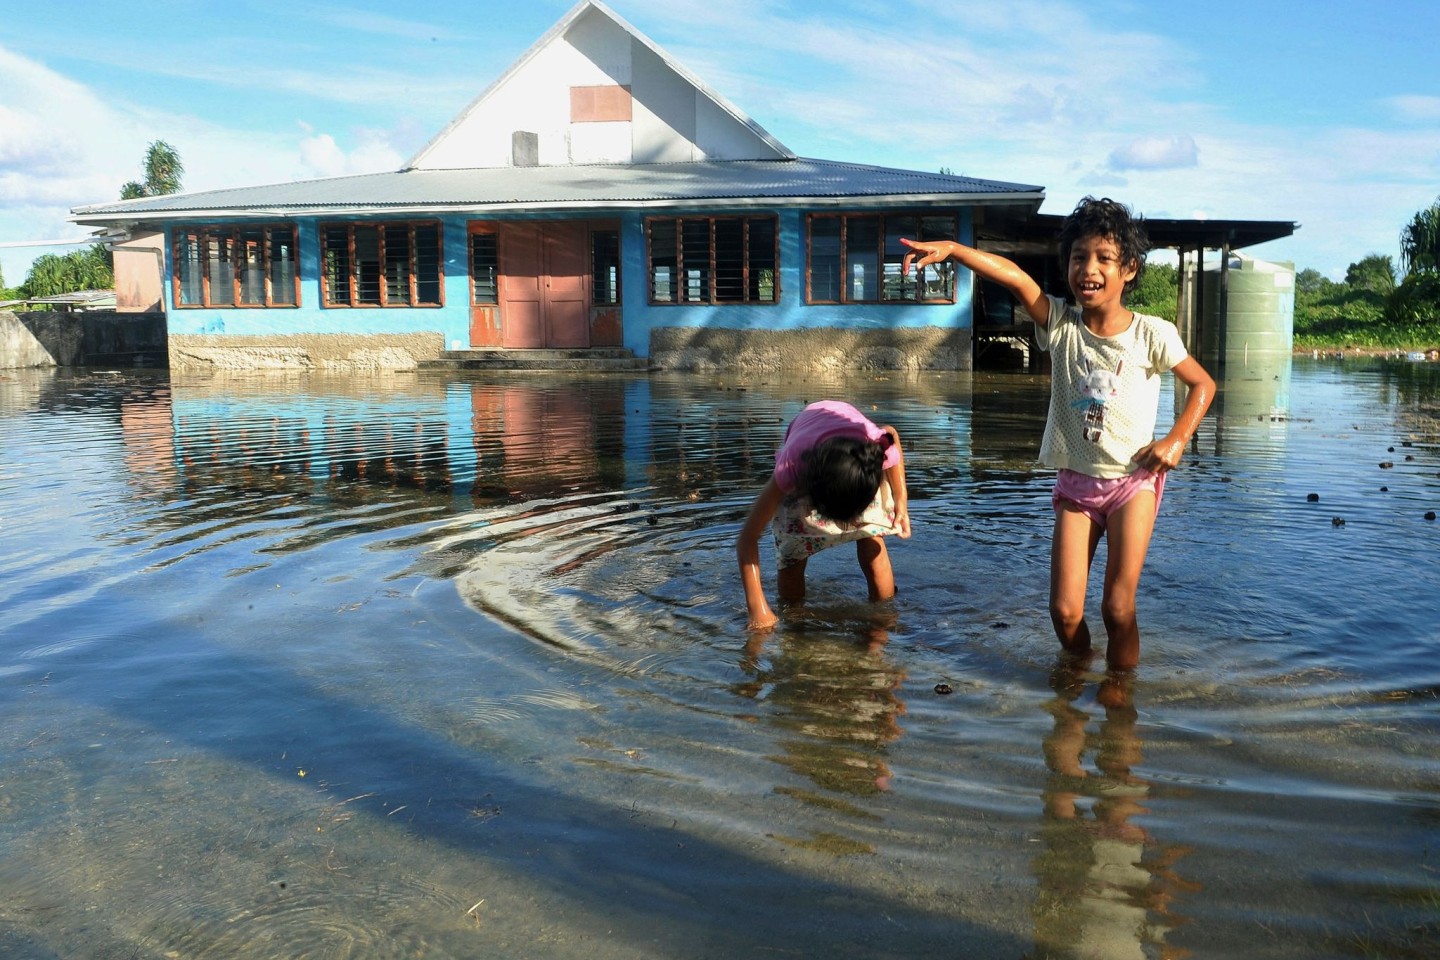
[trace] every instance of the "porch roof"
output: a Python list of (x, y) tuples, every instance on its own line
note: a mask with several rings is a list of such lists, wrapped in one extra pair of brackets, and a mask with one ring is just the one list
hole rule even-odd
[(704, 161), (651, 164), (606, 164), (401, 171), (153, 197), (74, 208), (70, 220), (84, 225), (133, 224), (214, 219), (272, 219), (302, 216), (384, 216), (536, 211), (770, 207), (798, 203), (813, 207), (859, 208), (1018, 205), (1035, 212), (1044, 198), (1044, 187), (951, 175), (812, 159)]

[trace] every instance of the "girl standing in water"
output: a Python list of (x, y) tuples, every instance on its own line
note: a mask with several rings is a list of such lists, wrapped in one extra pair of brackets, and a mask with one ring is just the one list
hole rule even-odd
[[(1106, 659), (1112, 670), (1132, 670), (1140, 658), (1135, 596), (1168, 471), (1176, 467), (1216, 393), (1214, 381), (1187, 351), (1173, 323), (1130, 311), (1123, 302), (1142, 272), (1148, 244), (1141, 222), (1125, 206), (1112, 200), (1085, 197), (1063, 223), (1058, 242), (1074, 304), (1044, 293), (1037, 282), (1011, 260), (950, 241), (929, 242), (901, 241), (912, 249), (903, 260), (901, 272), (953, 259), (982, 277), (1006, 287), (1034, 320), (1039, 348), (1052, 354), (1051, 400), (1041, 448), (1041, 461), (1059, 470), (1052, 498), (1055, 515), (1050, 578), (1050, 615), (1063, 649), (1083, 656), (1091, 651), (1091, 637), (1084, 613), (1089, 568), (1101, 537), (1107, 541), (1107, 554), (1101, 610), (1108, 637)], [(1185, 403), (1168, 433), (1155, 439), (1161, 374), (1168, 371), (1188, 387)]]

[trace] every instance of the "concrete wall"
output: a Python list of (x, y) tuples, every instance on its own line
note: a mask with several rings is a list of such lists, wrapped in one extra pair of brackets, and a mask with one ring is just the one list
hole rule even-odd
[(166, 362), (165, 316), (158, 313), (138, 314), (109, 311), (68, 312), (0, 311), (0, 369), (97, 365), (164, 366)]
[(276, 370), (358, 372), (414, 370), (421, 359), (437, 359), (445, 346), (444, 336), (437, 331), (407, 334), (343, 334), (233, 335), (173, 334), (169, 341), (169, 365), (173, 372), (189, 372), (227, 370)]
[(926, 328), (860, 330), (836, 328), (793, 330), (753, 330), (671, 327), (652, 330), (649, 351), (652, 370), (682, 372), (735, 371), (766, 372), (782, 370), (821, 373), (879, 370), (972, 370), (971, 329)]

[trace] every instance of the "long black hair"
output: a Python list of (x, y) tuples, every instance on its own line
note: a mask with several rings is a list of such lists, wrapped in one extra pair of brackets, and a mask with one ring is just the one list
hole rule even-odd
[(802, 454), (803, 464), (802, 479), (803, 487), (817, 512), (826, 519), (843, 523), (857, 520), (873, 500), (883, 478), (885, 451), (892, 441), (888, 435), (878, 442), (848, 437), (831, 437)]
[(1119, 248), (1122, 264), (1136, 266), (1136, 276), (1124, 286), (1124, 294), (1128, 295), (1138, 284), (1144, 269), (1146, 256), (1150, 248), (1148, 236), (1143, 225), (1143, 218), (1133, 214), (1126, 205), (1107, 198), (1097, 199), (1092, 196), (1085, 196), (1063, 222), (1058, 236), (1061, 267), (1067, 270), (1072, 246), (1081, 238), (1093, 236), (1111, 238)]

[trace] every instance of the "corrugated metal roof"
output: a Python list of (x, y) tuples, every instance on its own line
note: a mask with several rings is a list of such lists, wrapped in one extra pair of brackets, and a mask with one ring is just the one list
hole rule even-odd
[(305, 215), (401, 214), (614, 208), (717, 207), (772, 206), (782, 202), (858, 207), (887, 205), (946, 206), (1003, 203), (1038, 207), (1044, 195), (1044, 187), (941, 174), (801, 158), (790, 160), (703, 161), (655, 164), (582, 165), (403, 171), (145, 198), (74, 208), (70, 220), (84, 224), (189, 220), (205, 217), (287, 217)]

